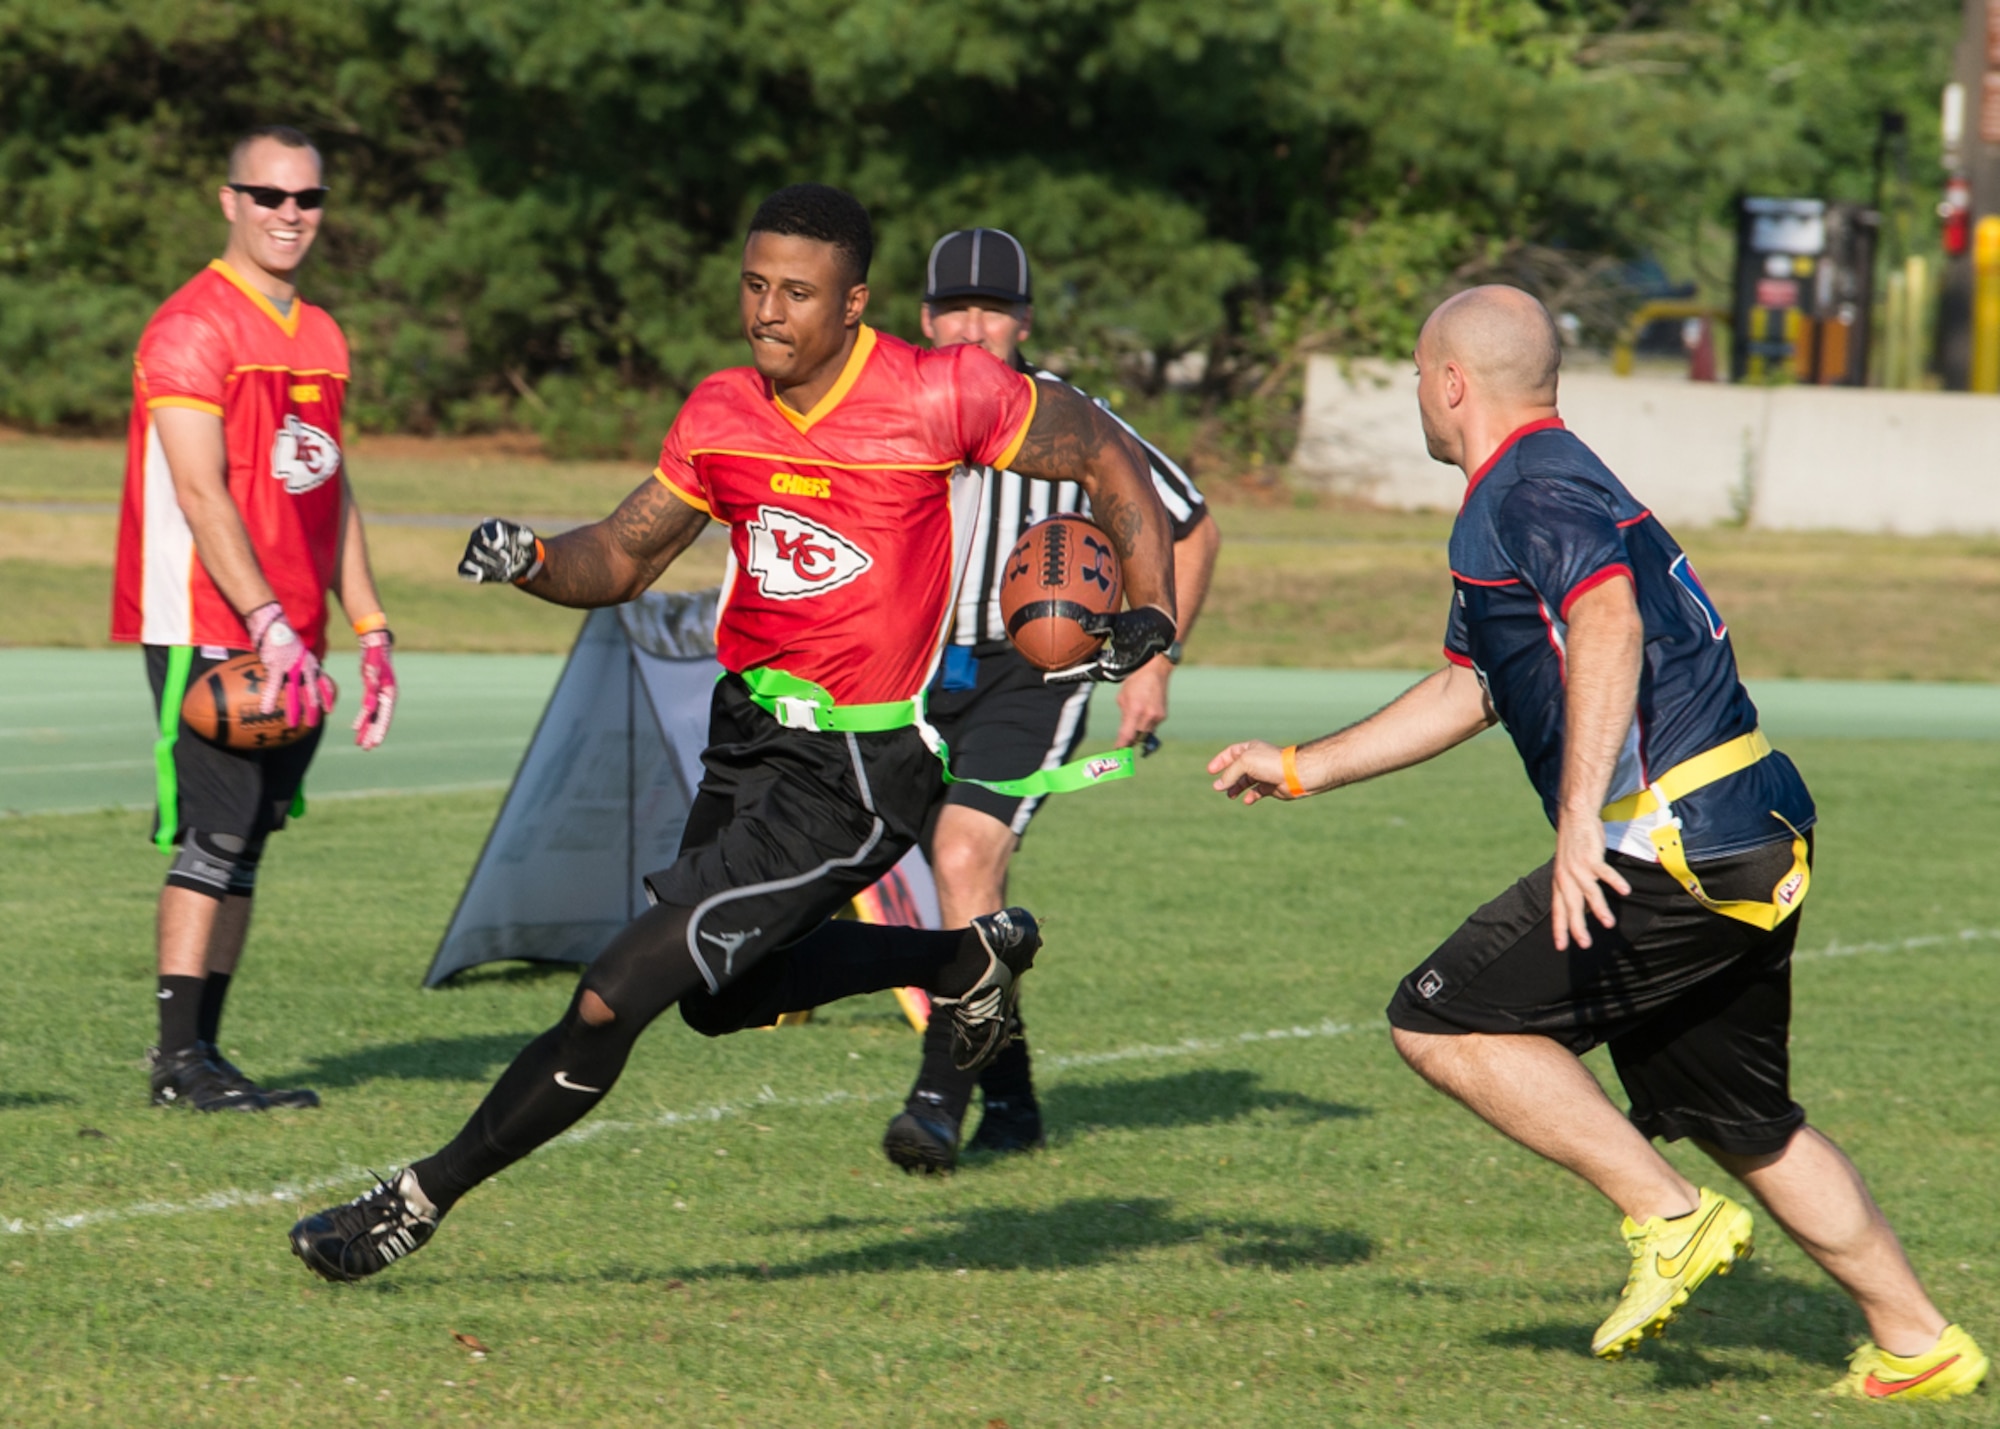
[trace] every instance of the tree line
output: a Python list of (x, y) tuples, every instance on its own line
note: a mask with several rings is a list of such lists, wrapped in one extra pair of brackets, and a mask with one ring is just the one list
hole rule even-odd
[(741, 360), (733, 307), (742, 225), (764, 192), (803, 177), (844, 185), (867, 202), (879, 226), (873, 319), (912, 335), (927, 245), (945, 229), (983, 222), (1015, 231), (1037, 262), (1039, 338), (1084, 378), (1156, 387), (1173, 367), (1212, 405), (1280, 397), (1305, 351), (1406, 352), (1426, 305), (1454, 285), (1496, 275), (1530, 283), (1557, 300), (1617, 291), (1619, 264), (1640, 256), (1714, 284), (1726, 267), (1728, 199), (1745, 190), (1869, 198), (1880, 111), (1907, 112), (1920, 193), (1935, 170), (1936, 106), (1959, 8), (1943, 0), (71, 0), (0, 0), (0, 422), (42, 430), (113, 430), (125, 419), (132, 345), (151, 311), (219, 247), (213, 196), (233, 135), (257, 123), (295, 122), (321, 143), (334, 195), (303, 289), (343, 321), (355, 350), (354, 420), (376, 430), (538, 429), (554, 450), (610, 454), (644, 450), (702, 374)]

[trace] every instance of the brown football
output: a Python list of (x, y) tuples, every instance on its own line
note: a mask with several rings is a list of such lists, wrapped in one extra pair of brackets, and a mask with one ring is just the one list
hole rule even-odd
[(310, 727), (304, 722), (287, 727), (282, 706), (267, 714), (260, 709), (267, 676), (260, 658), (248, 652), (210, 668), (191, 681), (182, 704), (182, 717), (198, 736), (221, 747), (240, 750), (272, 749), (293, 743), (305, 736)]
[(1043, 670), (1059, 670), (1085, 660), (1100, 647), (1103, 638), (1086, 632), (1079, 617), (1117, 613), (1120, 607), (1122, 584), (1118, 558), (1103, 530), (1081, 516), (1066, 514), (1047, 517), (1024, 532), (1007, 557), (1000, 589), (1001, 615), (1010, 639), (1028, 662)]

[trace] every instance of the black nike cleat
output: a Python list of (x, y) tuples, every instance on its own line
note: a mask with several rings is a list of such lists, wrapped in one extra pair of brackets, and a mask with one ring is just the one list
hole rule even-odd
[(152, 1102), (159, 1106), (183, 1106), (199, 1112), (262, 1112), (269, 1106), (262, 1096), (233, 1082), (205, 1056), (201, 1047), (196, 1046), (170, 1056), (154, 1048), (148, 1051)]
[(1023, 1153), (1043, 1148), (1045, 1140), (1038, 1107), (1031, 1098), (1011, 1099), (989, 1099), (985, 1101), (978, 1130), (966, 1145), (966, 1151), (999, 1154)]
[(407, 1168), (393, 1180), (381, 1180), (374, 1188), (351, 1201), (299, 1220), (288, 1235), (293, 1253), (323, 1280), (349, 1283), (376, 1273), (428, 1243), (441, 1218)]
[(950, 1017), (952, 1058), (958, 1071), (977, 1071), (992, 1061), (1014, 1036), (1020, 977), (1031, 967), (1042, 942), (1037, 922), (1025, 909), (1014, 907), (970, 921), (990, 959), (986, 972), (964, 995), (953, 997), (932, 994), (932, 1014)]
[(260, 1086), (223, 1056), (214, 1044), (198, 1043), (197, 1048), (203, 1052), (212, 1066), (219, 1072), (225, 1083), (248, 1095), (261, 1097), (268, 1107), (276, 1109), (305, 1109), (318, 1107), (322, 1104), (317, 1093), (309, 1089), (271, 1089)]
[(929, 1175), (949, 1174), (956, 1167), (958, 1150), (956, 1129), (946, 1121), (923, 1115), (906, 1109), (890, 1122), (882, 1142), (883, 1150), (888, 1159), (907, 1173)]

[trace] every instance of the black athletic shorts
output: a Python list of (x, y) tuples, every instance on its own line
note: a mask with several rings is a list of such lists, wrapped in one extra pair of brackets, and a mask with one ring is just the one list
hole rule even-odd
[[(978, 658), (976, 686), (968, 690), (932, 689), (926, 715), (950, 749), (953, 773), (961, 777), (994, 780), (1016, 779), (1072, 759), (1085, 736), (1091, 684), (1051, 687), (1043, 682), (1041, 673), (1008, 644)], [(926, 847), (938, 814), (946, 804), (964, 805), (988, 814), (1021, 835), (1043, 799), (1012, 797), (970, 783), (945, 785), (924, 830)]]
[(156, 713), (154, 841), (163, 847), (179, 845), (189, 829), (241, 838), (252, 849), (260, 847), (268, 834), (284, 826), (326, 726), (324, 721), (296, 743), (271, 750), (240, 751), (221, 748), (198, 736), (178, 714), (187, 686), (209, 669), (242, 652), (213, 646), (177, 647), (145, 645), (143, 649)]
[[(1609, 861), (1633, 886), (1629, 898), (1605, 889), (1618, 923), (1614, 930), (1591, 924), (1593, 947), (1555, 951), (1551, 919), (1552, 865), (1545, 865), (1480, 909), (1402, 982), (1387, 1011), (1392, 1026), (1421, 1033), (1542, 1034), (1578, 1054), (1606, 1043), (1631, 1104), (1630, 1118), (1643, 1134), (1673, 1140), (1694, 1136), (1733, 1154), (1758, 1155), (1782, 1150), (1806, 1117), (1789, 1093), (1790, 962), (1802, 914), (1795, 914), (1769, 933), (1708, 910), (1694, 900), (1658, 865), (1612, 852)], [(1719, 900), (1767, 899), (1792, 864), (1790, 839), (1733, 856), (1692, 863), (1708, 895)]]
[(655, 903), (689, 908), (688, 944), (711, 992), (719, 991), (771, 951), (810, 933), (888, 871), (915, 842), (942, 781), (942, 767), (914, 728), (860, 735), (788, 729), (750, 699), (741, 678), (731, 674), (718, 681), (713, 699), (704, 777), (690, 812), (677, 862), (643, 880)]

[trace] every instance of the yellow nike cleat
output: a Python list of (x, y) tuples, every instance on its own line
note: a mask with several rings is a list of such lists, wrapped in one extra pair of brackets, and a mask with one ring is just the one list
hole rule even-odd
[(1753, 1218), (1743, 1206), (1704, 1188), (1695, 1212), (1669, 1220), (1653, 1216), (1642, 1227), (1625, 1218), (1621, 1229), (1634, 1260), (1618, 1306), (1592, 1337), (1592, 1354), (1608, 1360), (1619, 1359), (1646, 1336), (1659, 1337), (1679, 1306), (1713, 1273), (1727, 1274), (1732, 1262), (1752, 1254)]
[(1954, 1324), (1947, 1326), (1935, 1346), (1919, 1356), (1903, 1357), (1889, 1354), (1871, 1342), (1864, 1342), (1850, 1357), (1850, 1372), (1829, 1391), (1833, 1394), (1871, 1400), (1947, 1399), (1969, 1394), (1978, 1388), (1991, 1367), (1988, 1357), (1961, 1326)]

